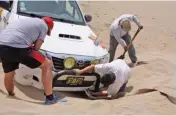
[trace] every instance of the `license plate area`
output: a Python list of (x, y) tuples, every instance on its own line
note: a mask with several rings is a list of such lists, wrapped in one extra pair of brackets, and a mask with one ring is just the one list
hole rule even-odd
[(86, 77), (79, 77), (69, 76), (68, 78), (67, 76), (66, 83), (68, 85), (82, 85), (84, 81), (84, 78)]

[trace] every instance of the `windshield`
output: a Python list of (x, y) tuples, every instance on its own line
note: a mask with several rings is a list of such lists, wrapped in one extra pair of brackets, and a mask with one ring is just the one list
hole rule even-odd
[(80, 10), (76, 1), (67, 1), (69, 0), (62, 1), (58, 0), (40, 1), (29, 1), (23, 0), (25, 1), (20, 0), (18, 3), (18, 13), (22, 15), (31, 15), (33, 16), (37, 15), (42, 16), (47, 16), (51, 17), (55, 20), (61, 21), (63, 22), (76, 24), (85, 25), (82, 14)]

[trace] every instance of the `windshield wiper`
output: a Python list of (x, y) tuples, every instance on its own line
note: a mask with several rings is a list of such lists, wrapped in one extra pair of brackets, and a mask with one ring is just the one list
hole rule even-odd
[(76, 22), (69, 20), (61, 18), (58, 18), (59, 21), (64, 22), (70, 23), (77, 24)]
[[(40, 18), (44, 17), (44, 15), (34, 14), (36, 13), (24, 12), (18, 11), (18, 13), (29, 16), (33, 17), (37, 17)], [(61, 18), (51, 17), (52, 19), (57, 20), (63, 22), (64, 22), (75, 24), (79, 24), (77, 22), (65, 19)], [(49, 15), (49, 17), (50, 17), (50, 16)]]
[(60, 21), (65, 22), (74, 23), (74, 21), (68, 20), (67, 19), (59, 18)]
[(19, 11), (18, 13), (31, 16), (32, 17), (36, 17), (41, 18), (45, 16), (43, 16), (38, 14), (26, 12), (21, 12)]

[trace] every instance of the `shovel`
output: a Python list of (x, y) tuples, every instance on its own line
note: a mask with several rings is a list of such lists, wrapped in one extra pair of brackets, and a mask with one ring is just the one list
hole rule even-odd
[(139, 32), (140, 32), (141, 28), (138, 28), (138, 29), (133, 37), (131, 41), (128, 45), (126, 50), (124, 51), (122, 55), (117, 58), (118, 59), (124, 59), (125, 58), (125, 54), (129, 49), (131, 47), (132, 43), (136, 37)]

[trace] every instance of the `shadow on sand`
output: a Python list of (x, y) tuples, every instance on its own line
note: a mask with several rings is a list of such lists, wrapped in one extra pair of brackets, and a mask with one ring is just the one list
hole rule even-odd
[[(15, 82), (15, 85), (19, 90), (20, 91), (25, 94), (25, 95), (31, 99), (35, 100), (37, 101), (27, 100), (23, 99), (18, 97), (19, 96), (9, 96), (7, 93), (0, 89), (0, 93), (1, 93), (7, 96), (8, 98), (13, 99), (20, 100), (31, 103), (42, 105), (44, 105), (45, 96), (44, 95), (44, 91), (42, 90), (40, 90), (30, 86), (24, 86), (19, 84)], [(70, 97), (74, 98), (83, 99), (90, 100), (85, 93), (86, 92), (62, 92), (54, 91), (54, 92), (57, 96), (61, 98)], [(126, 96), (125, 95), (125, 93), (129, 92), (128, 93), (132, 91), (133, 87), (131, 86), (125, 88), (125, 92), (123, 94), (119, 95), (118, 99), (120, 97)]]

